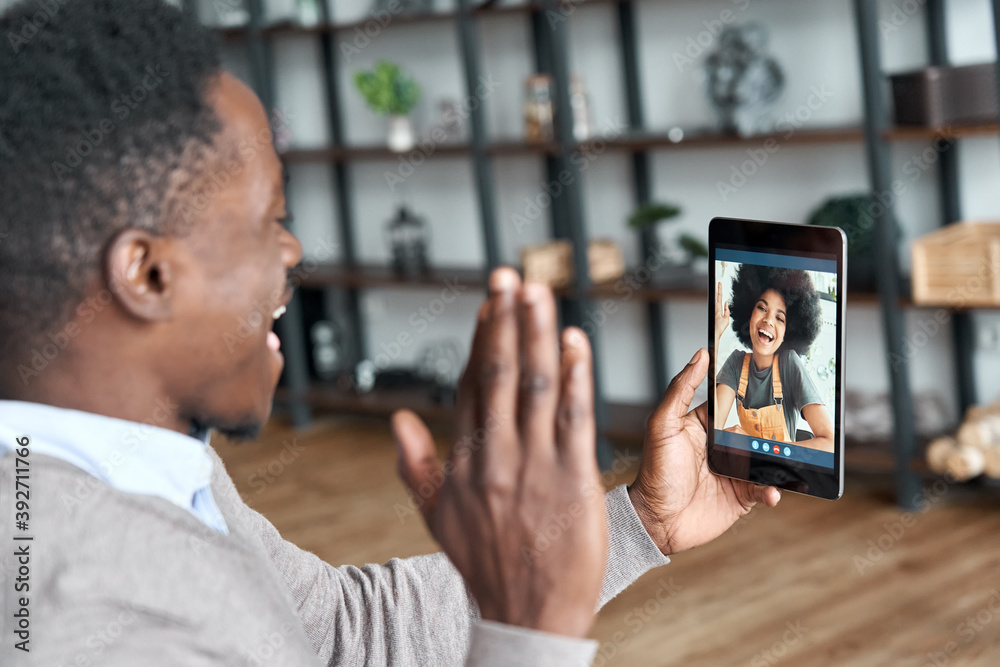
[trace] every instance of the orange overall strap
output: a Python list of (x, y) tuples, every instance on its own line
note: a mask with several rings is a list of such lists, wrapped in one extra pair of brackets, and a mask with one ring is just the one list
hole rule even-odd
[(741, 405), (744, 401), (748, 385), (749, 375), (749, 365), (751, 357), (750, 353), (745, 353), (742, 368), (737, 394)]
[(779, 370), (778, 355), (775, 354), (772, 365), (772, 377), (773, 397), (778, 404), (781, 404), (783, 397), (783, 393)]

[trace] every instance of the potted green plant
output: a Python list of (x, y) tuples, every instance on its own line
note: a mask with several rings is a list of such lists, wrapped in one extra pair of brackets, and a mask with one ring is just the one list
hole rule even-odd
[(398, 64), (386, 61), (380, 61), (370, 70), (363, 70), (355, 73), (355, 85), (372, 111), (378, 115), (387, 116), (389, 120), (388, 143), (391, 150), (402, 152), (410, 150), (415, 143), (412, 125), (408, 114), (413, 110), (420, 98), (420, 88), (413, 78), (405, 74)]
[[(810, 215), (808, 224), (815, 225), (840, 227), (847, 236), (848, 273), (847, 282), (850, 288), (865, 291), (874, 290), (876, 282), (876, 242), (873, 210), (881, 206), (869, 193), (833, 196), (821, 203)], [(896, 234), (899, 239), (900, 231), (897, 225)]]
[[(662, 279), (673, 280), (704, 272), (698, 264), (708, 257), (708, 249), (702, 241), (689, 233), (682, 233), (674, 239), (672, 244), (661, 244), (660, 255), (670, 259), (658, 271)], [(638, 207), (627, 220), (630, 228), (640, 231), (652, 229), (659, 223), (673, 219), (680, 215), (681, 209), (673, 203), (653, 202)]]

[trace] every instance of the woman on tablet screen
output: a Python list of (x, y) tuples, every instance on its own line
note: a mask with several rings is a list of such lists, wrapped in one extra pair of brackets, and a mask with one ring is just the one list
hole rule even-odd
[[(807, 354), (821, 327), (819, 299), (808, 274), (802, 270), (740, 264), (733, 280), (731, 304), (724, 300), (721, 281), (717, 286), (715, 307), (716, 359), (718, 364), (718, 347), (722, 334), (730, 324), (741, 345), (750, 351), (734, 350), (717, 371), (716, 397), (716, 429), (723, 429), (735, 401), (739, 424), (724, 430), (825, 451), (833, 451), (833, 424), (819, 392), (802, 358)], [(800, 415), (808, 424), (813, 437), (796, 438)]]

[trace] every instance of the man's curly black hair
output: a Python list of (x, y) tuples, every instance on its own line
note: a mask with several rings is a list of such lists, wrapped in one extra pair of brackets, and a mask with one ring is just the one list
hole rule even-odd
[(117, 234), (128, 228), (142, 228), (157, 234), (181, 234), (178, 207), (182, 195), (208, 167), (221, 122), (206, 98), (212, 79), (222, 71), (218, 38), (189, 15), (162, 0), (28, 0), (14, 5), (0, 17), (0, 357), (44, 334), (69, 319), (87, 287), (100, 273), (103, 252)]
[(806, 355), (817, 336), (822, 324), (819, 297), (808, 274), (802, 270), (761, 266), (750, 264), (740, 264), (732, 283), (732, 299), (730, 303), (731, 327), (744, 347), (752, 350), (749, 323), (755, 305), (765, 291), (773, 289), (783, 296), (786, 306), (786, 318), (785, 335), (782, 347), (793, 349), (801, 355)]

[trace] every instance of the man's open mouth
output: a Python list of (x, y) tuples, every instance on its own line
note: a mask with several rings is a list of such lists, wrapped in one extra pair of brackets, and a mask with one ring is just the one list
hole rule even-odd
[[(273, 330), (268, 332), (267, 337), (267, 347), (276, 353), (280, 350), (280, 340), (276, 333)], [(273, 319), (272, 324), (278, 320), (287, 310), (285, 305), (283, 304), (273, 311), (272, 316)]]

